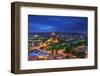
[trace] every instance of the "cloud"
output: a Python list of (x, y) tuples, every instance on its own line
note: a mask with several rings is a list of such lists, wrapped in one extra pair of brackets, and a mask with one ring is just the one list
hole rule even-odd
[(27, 18), (29, 19), (28, 22), (28, 31), (31, 32), (43, 32), (58, 31), (62, 31), (69, 32), (67, 31), (72, 32), (80, 32), (84, 31), (87, 32), (88, 27), (87, 29), (88, 25), (88, 18), (86, 17), (74, 17), (60, 16), (46, 16), (32, 15), (31, 17), (31, 15)]

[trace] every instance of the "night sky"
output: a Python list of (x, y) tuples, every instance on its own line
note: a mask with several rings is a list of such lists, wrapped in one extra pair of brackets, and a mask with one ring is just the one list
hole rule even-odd
[(87, 33), (88, 29), (88, 18), (86, 17), (78, 17), (64, 16), (53, 16), (39, 15), (28, 15), (28, 31), (29, 33), (44, 32), (68, 32), (83, 33)]

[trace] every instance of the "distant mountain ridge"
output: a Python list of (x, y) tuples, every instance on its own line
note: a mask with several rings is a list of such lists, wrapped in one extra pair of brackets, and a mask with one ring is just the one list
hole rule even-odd
[[(69, 32), (54, 32), (56, 34), (70, 34), (83, 35), (87, 35), (87, 33), (81, 33)], [(51, 34), (52, 32), (40, 32), (34, 33), (30, 32), (32, 33), (28, 33), (29, 35), (38, 34)]]

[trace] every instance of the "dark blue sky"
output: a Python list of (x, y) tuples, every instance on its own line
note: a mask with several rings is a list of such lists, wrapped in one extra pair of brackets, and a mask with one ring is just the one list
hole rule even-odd
[(28, 15), (28, 31), (29, 33), (44, 32), (53, 32), (57, 31), (62, 32), (71, 32), (82, 33), (86, 33), (88, 30), (88, 18), (86, 17), (78, 17), (64, 16), (53, 16), (39, 15)]

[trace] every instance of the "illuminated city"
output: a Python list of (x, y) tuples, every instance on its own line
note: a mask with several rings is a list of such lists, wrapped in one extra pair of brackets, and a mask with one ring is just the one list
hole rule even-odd
[[(66, 16), (64, 17), (60, 16), (62, 17), (56, 16), (45, 16), (33, 15), (29, 15), (29, 22), (28, 33), (29, 31), (28, 36), (28, 59), (29, 61), (38, 60), (55, 60), (66, 59), (70, 59), (87, 58), (88, 56), (88, 46), (87, 41), (88, 43), (87, 30), (87, 17), (83, 18), (85, 17), (66, 17)], [(77, 30), (74, 29), (76, 28)], [(70, 19), (70, 23), (69, 21)], [(60, 26), (62, 27), (59, 27)]]

